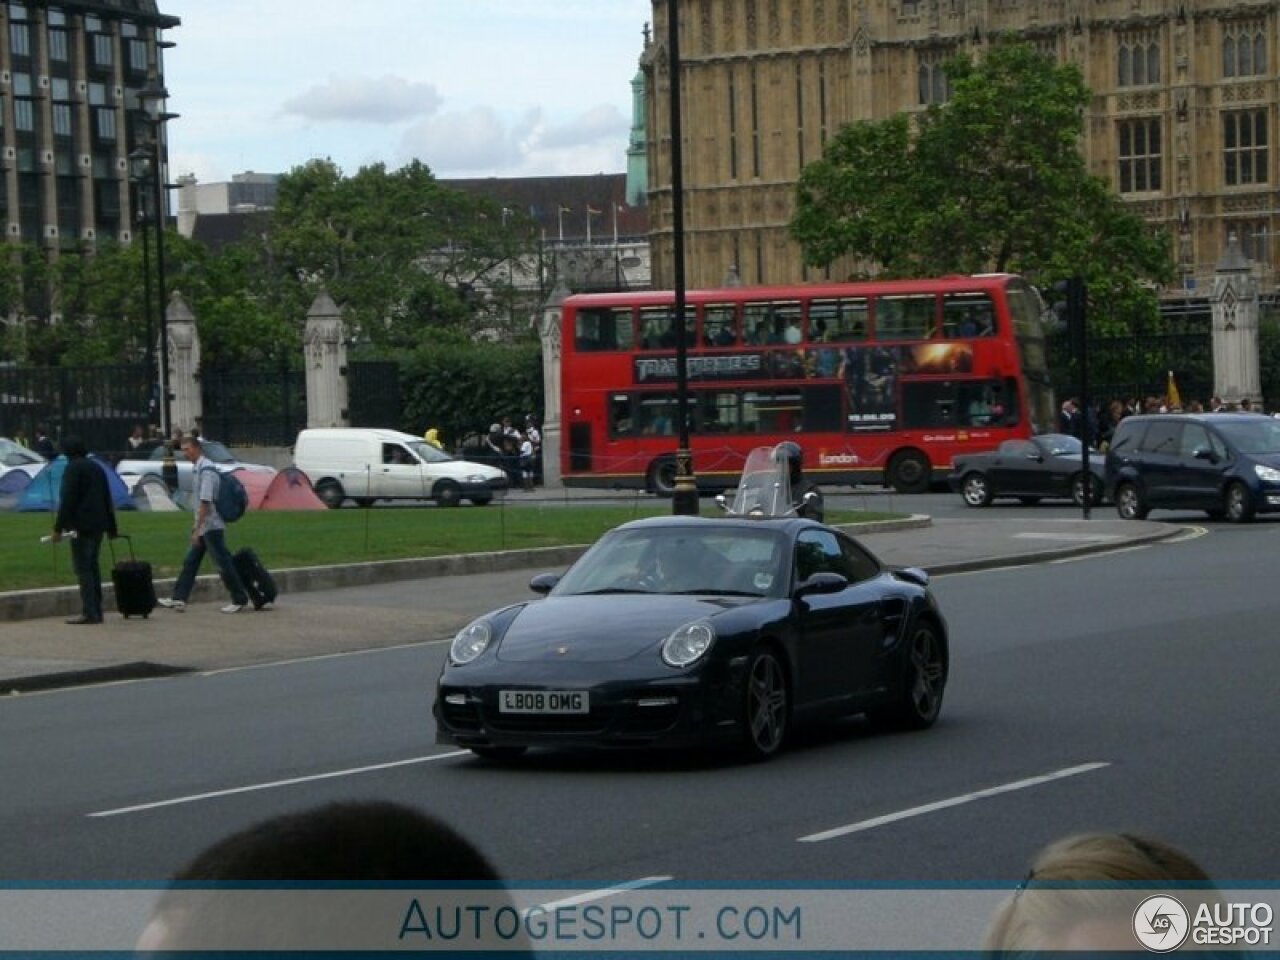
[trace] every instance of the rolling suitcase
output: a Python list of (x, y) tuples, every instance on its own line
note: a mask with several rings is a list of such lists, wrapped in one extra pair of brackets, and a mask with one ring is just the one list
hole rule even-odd
[(118, 538), (126, 540), (129, 546), (129, 559), (116, 561), (112, 540), (107, 540), (113, 558), (112, 580), (116, 602), (120, 614), (126, 618), (137, 616), (147, 618), (157, 605), (151, 563), (143, 561), (138, 561), (134, 553), (131, 537), (122, 535)]
[(253, 548), (244, 547), (233, 555), (233, 563), (256, 611), (276, 600), (278, 593), (273, 577), (261, 562)]

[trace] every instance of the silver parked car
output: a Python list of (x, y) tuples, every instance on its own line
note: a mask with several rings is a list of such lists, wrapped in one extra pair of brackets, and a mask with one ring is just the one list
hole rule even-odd
[[(117, 463), (116, 470), (131, 490), (140, 476), (147, 474), (163, 475), (166, 446), (162, 444), (153, 449), (146, 459), (124, 459)], [(233, 455), (227, 447), (216, 441), (202, 440), (204, 454), (219, 471), (228, 472), (240, 469), (274, 475), (275, 469), (269, 466), (241, 461)], [(178, 451), (174, 456), (178, 474), (178, 492), (189, 492), (192, 487), (193, 465)]]

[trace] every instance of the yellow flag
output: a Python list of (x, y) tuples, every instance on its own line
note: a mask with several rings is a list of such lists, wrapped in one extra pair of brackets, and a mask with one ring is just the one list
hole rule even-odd
[(1176, 383), (1173, 372), (1169, 370), (1168, 375), (1166, 395), (1166, 404), (1169, 409), (1176, 409), (1181, 408), (1182, 404), (1179, 392)]

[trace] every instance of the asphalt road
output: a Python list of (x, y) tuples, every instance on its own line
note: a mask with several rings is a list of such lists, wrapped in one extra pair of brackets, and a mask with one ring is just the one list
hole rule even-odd
[[(698, 754), (536, 754), (511, 767), (494, 766), (432, 743), (430, 686), (445, 650), (441, 643), (219, 673), (54, 692), (0, 700), (0, 834), (5, 838), (0, 880), (161, 880), (206, 844), (261, 817), (340, 798), (381, 797), (430, 809), (472, 836), (511, 880), (597, 883), (666, 875), (684, 881), (1017, 881), (1033, 851), (1053, 838), (1081, 829), (1123, 829), (1162, 836), (1192, 852), (1219, 880), (1272, 880), (1279, 817), (1268, 800), (1280, 790), (1274, 745), (1280, 702), (1273, 694), (1280, 654), (1273, 640), (1280, 599), (1265, 587), (1280, 539), (1280, 521), (1241, 527), (1214, 524), (1182, 541), (1066, 562), (937, 578), (934, 583), (953, 632), (953, 671), (941, 722), (922, 734), (880, 735), (857, 719), (808, 733), (774, 763), (746, 766)], [(398, 584), (350, 592), (351, 600), (404, 609), (411, 625), (415, 586)]]

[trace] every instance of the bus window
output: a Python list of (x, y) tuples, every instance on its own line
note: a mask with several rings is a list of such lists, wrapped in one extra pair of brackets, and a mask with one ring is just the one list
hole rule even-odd
[(936, 314), (936, 297), (932, 295), (879, 296), (875, 300), (875, 335), (878, 340), (909, 340), (926, 339), (935, 335)]
[(993, 335), (995, 331), (994, 306), (989, 296), (983, 293), (944, 294), (943, 303), (943, 336), (947, 338), (967, 338)]
[(611, 436), (618, 437), (632, 436), (634, 431), (630, 396), (622, 394), (611, 396), (609, 406), (609, 427)]
[(647, 396), (639, 398), (638, 413), (640, 433), (648, 435), (673, 435), (675, 431), (675, 421), (677, 412), (675, 399), (665, 396)]
[(903, 428), (930, 428), (956, 425), (955, 414), (958, 402), (958, 391), (955, 381), (929, 381), (925, 382), (904, 382), (901, 389)]
[(770, 336), (770, 308), (768, 304), (758, 303), (749, 303), (744, 306), (743, 321), (743, 342), (750, 345), (763, 345), (768, 343)]
[(577, 312), (575, 320), (575, 349), (582, 352), (627, 351), (632, 350), (632, 316), (629, 308), (611, 309), (600, 309), (584, 308)]
[(866, 338), (868, 302), (860, 297), (856, 299), (818, 300), (811, 302), (809, 309), (809, 319), (810, 341), (815, 342), (837, 342), (860, 341)]
[(706, 391), (697, 393), (695, 422), (699, 431), (705, 433), (738, 433), (742, 430), (737, 391)]
[(736, 316), (734, 305), (708, 305), (703, 310), (702, 345), (709, 347), (728, 347), (737, 345)]
[(676, 336), (673, 311), (666, 307), (647, 308), (641, 308), (640, 316), (641, 337), (639, 347), (645, 350), (672, 349), (676, 348)]
[(797, 432), (803, 428), (802, 416), (803, 406), (799, 392), (762, 392), (750, 391), (743, 394), (743, 421), (747, 430), (762, 433), (786, 433)]

